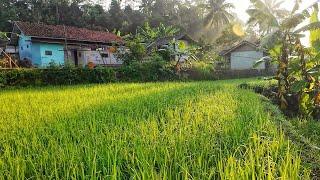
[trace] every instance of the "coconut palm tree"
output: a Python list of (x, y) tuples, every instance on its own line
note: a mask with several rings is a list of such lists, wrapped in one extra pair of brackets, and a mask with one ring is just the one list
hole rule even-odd
[(205, 9), (207, 13), (204, 19), (204, 25), (206, 26), (215, 27), (219, 27), (226, 24), (230, 23), (230, 22), (233, 18), (233, 16), (231, 12), (230, 12), (234, 7), (235, 6), (231, 3), (229, 3), (225, 0), (208, 0), (203, 6)]
[(250, 17), (249, 21), (248, 19), (248, 24), (255, 26), (258, 26), (259, 30), (262, 35), (270, 33), (273, 29), (279, 26), (279, 19), (283, 19), (285, 17), (290, 13), (286, 10), (281, 8), (281, 4), (282, 5), (284, 1), (274, 0), (250, 0), (252, 4), (250, 8), (247, 11)]

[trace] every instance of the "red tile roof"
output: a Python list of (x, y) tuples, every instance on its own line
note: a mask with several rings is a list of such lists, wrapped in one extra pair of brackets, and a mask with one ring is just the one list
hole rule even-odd
[(95, 31), (83, 28), (79, 28), (75, 27), (59, 25), (48, 25), (40, 23), (19, 22), (15, 22), (19, 29), (24, 35), (33, 37), (42, 38), (63, 39), (67, 38), (69, 40), (83, 41), (92, 42), (111, 43), (112, 42), (121, 43), (123, 42), (122, 38), (112, 33), (100, 31)]

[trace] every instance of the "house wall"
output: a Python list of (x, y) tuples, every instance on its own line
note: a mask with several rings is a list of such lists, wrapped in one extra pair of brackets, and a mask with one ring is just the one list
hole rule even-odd
[[(64, 46), (61, 44), (52, 44), (42, 43), (41, 42), (40, 47), (41, 65), (42, 67), (47, 66), (52, 62), (56, 63), (54, 64), (63, 65), (64, 63)], [(46, 54), (46, 50), (47, 52), (51, 52), (51, 54)]]
[[(35, 66), (40, 67), (44, 67), (48, 66), (52, 62), (56, 63), (54, 64), (62, 65), (66, 62), (73, 64), (75, 64), (75, 56), (74, 52), (77, 52), (78, 62), (78, 66), (84, 66), (91, 62), (97, 65), (119, 65), (123, 64), (123, 61), (119, 60), (115, 54), (109, 51), (109, 47), (105, 47), (102, 52), (94, 51), (89, 48), (78, 46), (67, 46), (72, 49), (66, 52), (64, 50), (64, 45), (57, 42), (42, 42), (36, 41), (30, 37), (22, 35), (19, 38), (19, 52), (20, 59), (30, 59)], [(102, 57), (101, 53), (104, 54)], [(46, 53), (46, 51), (51, 53)]]
[(107, 65), (122, 65), (123, 63), (123, 61), (117, 58), (117, 57), (114, 53), (110, 53), (109, 51), (108, 55), (109, 53), (109, 57), (104, 57), (102, 58), (104, 63)]
[(22, 34), (19, 37), (18, 44), (19, 42), (19, 54), (20, 60), (22, 60), (27, 59), (32, 60), (32, 48), (31, 37), (26, 36)]
[(40, 48), (41, 44), (39, 43), (32, 43), (32, 59), (33, 65), (37, 66), (41, 66), (41, 59)]
[(101, 53), (98, 51), (85, 51), (83, 54), (82, 63), (83, 65), (87, 65), (90, 62), (92, 62), (97, 65), (118, 65), (123, 63), (122, 61), (118, 61), (114, 54), (110, 52), (105, 52), (105, 54), (108, 54), (108, 57), (102, 57)]
[(263, 52), (257, 51), (236, 51), (231, 53), (231, 70), (239, 70), (258, 69), (265, 69), (265, 63), (260, 64), (258, 67), (254, 68), (253, 67), (254, 63), (263, 57)]
[[(26, 36), (22, 34), (19, 38), (18, 45), (19, 43), (19, 56), (21, 60), (26, 59), (30, 59), (35, 66), (43, 67), (48, 66), (50, 62), (54, 62), (57, 64), (64, 64), (64, 56), (63, 45), (61, 44), (52, 44), (40, 42), (32, 42), (32, 41), (31, 37)], [(46, 54), (46, 51), (49, 51), (53, 54), (51, 55)]]

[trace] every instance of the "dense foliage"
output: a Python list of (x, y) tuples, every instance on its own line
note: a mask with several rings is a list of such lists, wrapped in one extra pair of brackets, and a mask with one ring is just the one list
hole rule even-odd
[(98, 83), (119, 82), (123, 81), (128, 82), (134, 81), (135, 82), (161, 81), (170, 80), (178, 80), (178, 77), (170, 67), (166, 66), (166, 63), (162, 62), (158, 62), (150, 61), (152, 62), (140, 63), (135, 63), (125, 66), (118, 68), (113, 68), (97, 67), (93, 69), (86, 68), (59, 67), (44, 69), (22, 69), (4, 70), (0, 71), (0, 86), (28, 86), (51, 85), (70, 85), (75, 84)]
[(111, 82), (115, 81), (116, 77), (116, 73), (113, 69), (105, 68), (89, 69), (83, 68), (58, 68), (54, 69), (26, 69), (4, 70), (0, 72), (0, 86), (28, 86), (51, 85), (65, 85), (85, 83), (104, 83)]
[(157, 27), (162, 23), (166, 25), (171, 25), (179, 28), (191, 35), (197, 40), (201, 39), (206, 43), (211, 43), (221, 35), (221, 32), (228, 23), (235, 20), (238, 21), (232, 14), (233, 5), (223, 0), (193, 0), (189, 1), (177, 0), (143, 0), (138, 2), (135, 0), (125, 0), (127, 1), (112, 0), (109, 5), (102, 1), (76, 0), (50, 0), (46, 1), (28, 0), (3, 0), (0, 4), (0, 31), (11, 32), (11, 21), (18, 21), (41, 22), (47, 24), (61, 24), (98, 30), (107, 30), (111, 32), (121, 32), (122, 35), (130, 34), (135, 34), (139, 26), (143, 26), (144, 22), (149, 22), (150, 26)]
[(189, 69), (184, 70), (179, 74), (176, 73), (174, 67), (163, 61), (152, 61), (141, 63), (137, 62), (118, 68), (112, 68), (98, 67), (94, 69), (84, 68), (67, 68), (69, 67), (61, 68), (37, 69), (24, 69), (4, 70), (0, 71), (0, 87), (6, 87), (15, 86), (15, 87), (28, 86), (64, 85), (88, 84), (96, 83), (103, 84), (113, 82), (146, 82), (169, 81), (175, 81), (212, 80), (227, 79), (242, 78), (272, 75), (265, 71), (260, 71), (256, 70), (248, 71), (214, 71), (211, 64), (207, 64), (203, 62), (195, 62)]
[[(259, 10), (250, 10), (252, 21), (257, 23), (262, 31), (266, 33), (261, 42), (261, 46), (270, 50), (269, 55), (258, 62), (270, 61), (276, 63), (278, 67), (277, 73), (275, 79), (278, 79), (277, 92), (277, 98), (281, 109), (297, 111), (302, 115), (306, 117), (314, 117), (319, 118), (320, 109), (320, 97), (319, 60), (318, 41), (320, 24), (317, 19), (318, 13), (318, 3), (314, 3), (313, 8), (308, 8), (299, 13), (298, 11), (300, 2), (298, 0), (291, 12), (278, 13), (268, 10), (268, 5), (259, 0), (251, 0)], [(300, 33), (311, 30), (311, 45), (315, 45), (315, 47), (307, 48), (302, 45), (300, 39), (303, 35)], [(296, 28), (309, 18), (311, 19), (311, 23), (299, 28)], [(272, 23), (265, 23), (266, 18)]]

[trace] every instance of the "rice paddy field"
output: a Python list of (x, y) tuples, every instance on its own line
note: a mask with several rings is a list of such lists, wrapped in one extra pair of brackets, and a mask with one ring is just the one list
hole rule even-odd
[(280, 179), (310, 179), (311, 168), (304, 164), (301, 157), (300, 148), (287, 137), (271, 111), (265, 109), (273, 106), (251, 91), (238, 89), (237, 86), (240, 82), (253, 80), (236, 80), (230, 81), (175, 83), (118, 84), (98, 85), (88, 85), (0, 90), (0, 179)]

